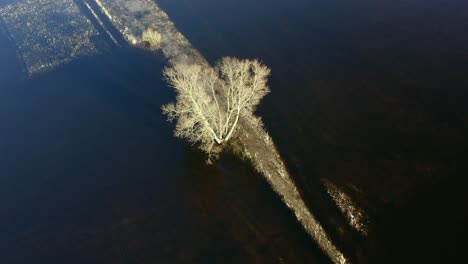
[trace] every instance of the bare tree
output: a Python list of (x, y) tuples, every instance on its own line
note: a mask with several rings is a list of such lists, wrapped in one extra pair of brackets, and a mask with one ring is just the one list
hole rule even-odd
[(269, 91), (267, 80), (271, 70), (257, 60), (242, 60), (230, 57), (225, 57), (212, 68), (207, 66), (180, 64), (165, 69), (164, 73), (167, 80), (177, 91), (177, 102), (163, 106), (163, 112), (168, 115), (169, 120), (177, 120), (175, 131), (176, 136), (188, 139), (191, 143), (199, 143), (200, 148), (210, 155), (217, 153), (212, 149), (215, 145), (220, 146), (231, 138), (238, 127), (238, 122), (240, 118), (249, 116), (248, 113), (252, 113), (260, 101)]

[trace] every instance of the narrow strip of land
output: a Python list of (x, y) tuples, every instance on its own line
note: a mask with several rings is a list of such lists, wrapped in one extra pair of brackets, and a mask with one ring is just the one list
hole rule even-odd
[[(245, 155), (252, 163), (256, 170), (262, 174), (285, 203), (294, 213), (308, 234), (315, 240), (318, 245), (330, 258), (335, 263), (347, 263), (345, 257), (335, 246), (319, 222), (305, 204), (285, 166), (271, 138), (265, 130), (262, 121), (254, 116), (240, 120), (241, 129), (239, 133), (239, 140)], [(161, 45), (162, 51), (170, 63), (175, 65), (180, 63), (205, 65), (211, 67), (205, 59), (177, 29), (165, 12), (160, 9), (156, 3), (150, 0), (94, 0), (115, 26), (127, 40), (130, 44), (139, 45), (142, 41), (142, 35), (145, 30), (152, 29), (162, 34)]]

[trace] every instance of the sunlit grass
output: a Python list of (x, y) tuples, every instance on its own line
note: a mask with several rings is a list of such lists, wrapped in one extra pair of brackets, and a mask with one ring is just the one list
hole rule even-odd
[(151, 29), (148, 29), (143, 32), (142, 39), (143, 41), (148, 43), (151, 49), (155, 50), (160, 48), (161, 42), (161, 34), (159, 33), (155, 30)]

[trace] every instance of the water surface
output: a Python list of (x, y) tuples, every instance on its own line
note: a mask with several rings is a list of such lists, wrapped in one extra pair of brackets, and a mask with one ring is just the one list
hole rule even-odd
[[(459, 258), (466, 233), (465, 178), (467, 170), (468, 94), (468, 21), (468, 5), (461, 1), (391, 1), (267, 1), (161, 0), (157, 3), (166, 11), (183, 34), (212, 62), (226, 55), (248, 58), (257, 57), (272, 68), (271, 94), (264, 99), (259, 111), (308, 204), (327, 228), (338, 245), (357, 263), (410, 263), (414, 261), (447, 261)], [(214, 166), (205, 165), (203, 155), (185, 142), (172, 137), (172, 126), (160, 113), (160, 106), (174, 99), (172, 91), (163, 83), (161, 71), (166, 63), (161, 57), (127, 47), (109, 47), (99, 56), (85, 57), (50, 72), (29, 78), (23, 73), (13, 43), (3, 34), (0, 38), (0, 214), (0, 256), (7, 263), (322, 263), (328, 262), (267, 184), (247, 163), (227, 154)], [(331, 180), (350, 193), (369, 215), (371, 223), (368, 239), (350, 230), (319, 182), (324, 178)]]

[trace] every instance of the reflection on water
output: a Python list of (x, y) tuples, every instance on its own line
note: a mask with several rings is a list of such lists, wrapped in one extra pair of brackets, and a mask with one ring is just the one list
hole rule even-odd
[[(259, 110), (308, 203), (341, 247), (359, 263), (410, 262), (417, 260), (448, 261), (459, 257), (466, 231), (465, 182), (468, 121), (466, 70), (467, 66), (466, 4), (456, 1), (440, 5), (435, 1), (358, 2), (293, 0), (289, 1), (269, 1), (159, 0), (160, 5), (192, 43), (211, 61), (226, 55), (260, 58), (273, 69), (271, 93)], [(80, 59), (50, 73), (26, 80), (22, 77), (12, 42), (0, 36), (0, 236), (0, 258), (7, 263), (323, 263), (327, 260), (260, 176), (253, 173), (249, 165), (227, 155), (215, 166), (206, 166), (202, 154), (173, 137), (171, 125), (165, 122), (159, 108), (174, 96), (161, 80), (162, 60), (140, 51), (113, 48), (112, 54)], [(321, 185), (321, 178), (330, 179), (355, 200), (370, 217), (369, 238), (364, 238), (352, 231)]]

